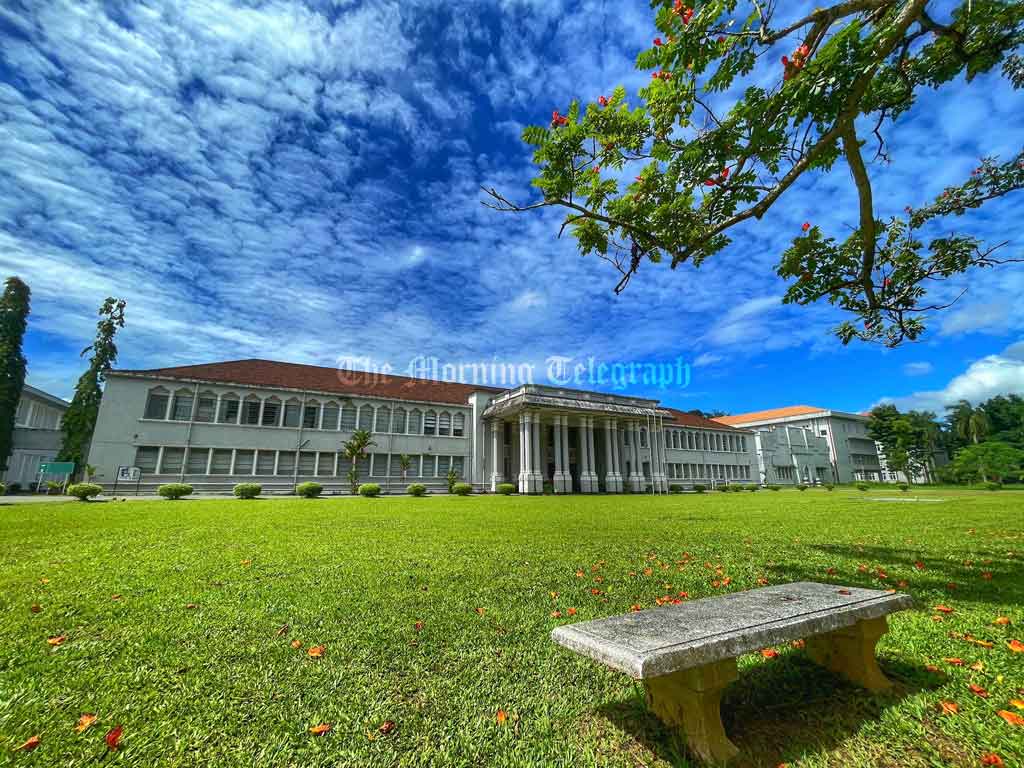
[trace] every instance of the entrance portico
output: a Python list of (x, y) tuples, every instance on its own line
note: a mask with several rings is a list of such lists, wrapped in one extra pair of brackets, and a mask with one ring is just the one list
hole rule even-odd
[(520, 493), (529, 494), (542, 493), (547, 489), (555, 493), (622, 493), (628, 483), (631, 492), (667, 492), (666, 458), (663, 440), (663, 423), (671, 414), (659, 408), (657, 401), (534, 385), (525, 385), (504, 393), (490, 402), (482, 416), (490, 426), (491, 438), (484, 457), (489, 470), (491, 488), (514, 478)]

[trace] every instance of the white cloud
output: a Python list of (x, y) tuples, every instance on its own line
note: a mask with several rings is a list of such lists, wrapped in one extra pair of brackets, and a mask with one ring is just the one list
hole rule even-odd
[(919, 362), (911, 362), (904, 364), (903, 371), (906, 376), (919, 376), (926, 375), (932, 372), (933, 366), (930, 362), (924, 361)]
[(951, 405), (962, 399), (976, 404), (999, 394), (1024, 394), (1024, 340), (1007, 347), (1002, 353), (986, 356), (970, 364), (966, 371), (956, 376), (941, 390), (916, 392), (907, 396), (883, 398), (880, 402), (893, 403), (902, 410), (916, 409), (942, 413), (947, 405)]
[(693, 367), (704, 367), (713, 365), (725, 359), (723, 355), (708, 353), (702, 353), (695, 358), (693, 362)]

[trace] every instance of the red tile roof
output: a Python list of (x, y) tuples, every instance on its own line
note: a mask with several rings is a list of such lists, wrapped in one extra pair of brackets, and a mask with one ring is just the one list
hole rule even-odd
[(736, 415), (719, 417), (714, 420), (722, 424), (736, 426), (757, 422), (796, 416), (810, 415), (824, 412), (828, 409), (819, 408), (805, 405), (798, 405)]
[(698, 415), (680, 411), (672, 408), (665, 408), (673, 414), (673, 419), (670, 423), (672, 424), (696, 428), (713, 429), (720, 431), (724, 429), (734, 429), (734, 427), (720, 423), (716, 420), (711, 420)]
[(496, 388), (392, 375), (356, 372), (325, 367), (255, 359), (242, 360), (145, 370), (115, 370), (113, 374), (203, 381), (227, 384), (333, 393), (341, 395), (375, 397), (466, 405), (472, 392), (501, 392)]

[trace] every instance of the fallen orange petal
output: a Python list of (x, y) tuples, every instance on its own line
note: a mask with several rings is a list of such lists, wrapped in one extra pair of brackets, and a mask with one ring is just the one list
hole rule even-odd
[(321, 723), (321, 724), (314, 726), (309, 729), (309, 732), (314, 735), (323, 735), (331, 731), (332, 727), (331, 723)]
[(1012, 726), (1024, 726), (1024, 717), (1021, 716), (1007, 710), (999, 710), (996, 714)]
[(507, 720), (507, 713), (502, 709), (498, 709), (496, 713), (496, 721), (498, 725), (504, 725)]
[(950, 658), (944, 658), (943, 661), (951, 665), (956, 666), (962, 666), (963, 663), (961, 658), (956, 657), (952, 657)]
[(1024, 644), (1014, 638), (1007, 643), (1007, 647), (1012, 651), (1017, 653), (1024, 652)]
[(1000, 768), (1005, 765), (1001, 758), (995, 753), (987, 753), (981, 756), (981, 765), (997, 768)]
[(30, 607), (30, 611), (33, 613), (39, 613), (42, 611), (42, 607), (38, 604), (32, 604)]
[(943, 714), (957, 714), (959, 711), (959, 707), (956, 702), (948, 701), (943, 700), (939, 702), (940, 707)]
[(309, 648), (307, 652), (308, 656), (312, 658), (319, 658), (323, 656), (325, 651), (325, 645), (317, 645)]
[(767, 648), (761, 651), (761, 656), (767, 659), (772, 659), (778, 657), (778, 653), (775, 649)]
[(980, 697), (985, 698), (989, 697), (989, 692), (984, 688), (972, 683), (968, 685), (968, 686), (971, 691)]
[(107, 733), (105, 737), (105, 741), (108, 747), (112, 751), (116, 751), (119, 747), (119, 742), (124, 728), (120, 725), (116, 726)]
[(954, 609), (944, 605), (939, 605), (934, 607), (935, 611), (947, 614), (950, 614), (954, 612)]
[(381, 725), (378, 730), (385, 735), (389, 734), (395, 730), (396, 726), (395, 722), (390, 720), (385, 720)]
[(1010, 624), (1011, 622), (1009, 618), (1005, 616), (1001, 616), (996, 618), (993, 622), (994, 625), (1005, 626)]
[(1012, 699), (1009, 703), (1013, 706), (1018, 709), (1024, 710), (1024, 700), (1018, 699)]
[(22, 744), (16, 750), (25, 751), (31, 751), (37, 748), (41, 741), (39, 735), (35, 735), (30, 737)]
[(294, 639), (290, 644), (293, 649), (299, 649), (302, 645), (302, 641), (298, 639)]
[(97, 721), (97, 717), (95, 714), (85, 713), (79, 719), (75, 729), (77, 733), (81, 733), (84, 731)]
[(47, 643), (52, 646), (59, 646), (63, 644), (66, 640), (66, 635), (61, 635), (59, 636), (50, 637), (47, 639)]

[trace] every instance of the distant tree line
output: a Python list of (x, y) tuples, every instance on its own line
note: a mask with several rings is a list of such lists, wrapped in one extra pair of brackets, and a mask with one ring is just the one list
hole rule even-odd
[[(996, 396), (975, 406), (964, 399), (948, 407), (942, 421), (933, 412), (912, 410), (902, 414), (894, 405), (879, 405), (870, 412), (869, 435), (881, 445), (890, 469), (912, 476), (923, 476), (926, 481), (961, 482), (1018, 482), (1024, 475), (1024, 398), (1014, 394)], [(934, 457), (943, 452), (952, 459), (948, 465), (936, 467)]]

